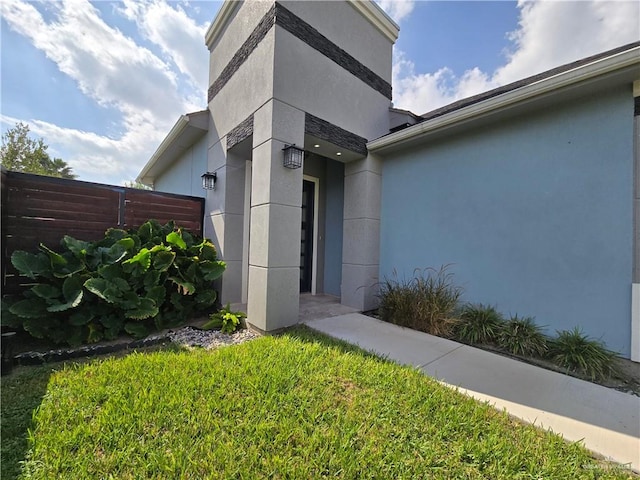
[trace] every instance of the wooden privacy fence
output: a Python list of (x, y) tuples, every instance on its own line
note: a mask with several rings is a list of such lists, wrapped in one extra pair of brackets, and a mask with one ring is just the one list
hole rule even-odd
[(101, 239), (107, 229), (113, 227), (127, 229), (138, 227), (150, 218), (165, 223), (171, 220), (186, 230), (203, 235), (204, 198), (163, 193), (116, 186), (12, 172), (2, 169), (1, 180), (2, 236), (2, 279), (3, 293), (16, 293), (19, 287), (10, 258), (14, 250), (35, 251), (41, 242), (53, 249), (57, 249), (64, 234), (82, 240), (89, 241)]

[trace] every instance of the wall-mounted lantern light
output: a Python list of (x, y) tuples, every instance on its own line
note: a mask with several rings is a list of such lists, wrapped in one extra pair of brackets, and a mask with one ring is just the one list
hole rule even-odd
[(283, 166), (292, 169), (296, 169), (301, 167), (302, 165), (304, 150), (297, 147), (295, 145), (287, 145), (283, 150)]
[(217, 179), (217, 173), (215, 172), (207, 172), (201, 176), (202, 180), (202, 185), (203, 189), (208, 190), (215, 190), (215, 187)]

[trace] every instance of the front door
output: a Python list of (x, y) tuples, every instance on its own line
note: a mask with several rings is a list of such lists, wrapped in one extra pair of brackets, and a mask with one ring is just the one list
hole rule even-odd
[(300, 258), (300, 292), (311, 292), (312, 282), (314, 225), (314, 215), (315, 183), (307, 180), (303, 180), (302, 205), (301, 241)]

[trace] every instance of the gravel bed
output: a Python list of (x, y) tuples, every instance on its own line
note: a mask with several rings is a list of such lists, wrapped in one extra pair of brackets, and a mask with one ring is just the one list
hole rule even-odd
[(163, 344), (169, 341), (179, 345), (190, 347), (200, 347), (211, 349), (226, 345), (233, 345), (257, 338), (259, 335), (246, 329), (238, 331), (232, 334), (226, 334), (219, 331), (207, 330), (202, 330), (198, 328), (189, 326), (162, 333), (153, 334), (143, 339), (123, 342), (115, 342), (102, 344), (88, 345), (76, 348), (60, 349), (45, 351), (28, 351), (17, 354), (10, 361), (10, 365), (37, 365), (47, 363), (64, 361), (76, 358), (91, 357), (140, 348), (145, 348)]
[(181, 345), (191, 347), (202, 347), (207, 349), (211, 349), (226, 345), (233, 345), (242, 343), (260, 337), (257, 334), (247, 329), (240, 330), (232, 334), (228, 334), (213, 330), (203, 330), (192, 327), (185, 327), (174, 331), (169, 331), (168, 336), (172, 342)]

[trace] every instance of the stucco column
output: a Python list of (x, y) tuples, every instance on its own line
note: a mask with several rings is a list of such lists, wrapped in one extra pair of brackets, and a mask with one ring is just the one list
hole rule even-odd
[(242, 289), (242, 241), (243, 235), (245, 159), (237, 156), (226, 150), (226, 135), (210, 147), (208, 153), (208, 171), (217, 173), (216, 189), (207, 191), (205, 207), (206, 214), (205, 223), (205, 236), (212, 239), (218, 250), (219, 258), (225, 261), (227, 266), (224, 274), (217, 286), (222, 304), (240, 302)]
[(380, 246), (380, 221), (381, 177), (382, 165), (380, 160), (370, 154), (367, 158), (346, 164), (345, 174), (343, 237), (343, 255), (341, 303), (363, 311), (375, 308), (377, 304)]
[(272, 99), (254, 113), (249, 263), (248, 308), (248, 323), (265, 332), (277, 330), (297, 323), (299, 307), (301, 210), (303, 168), (290, 169), (283, 166), (283, 148), (288, 144), (304, 145), (304, 112)]

